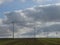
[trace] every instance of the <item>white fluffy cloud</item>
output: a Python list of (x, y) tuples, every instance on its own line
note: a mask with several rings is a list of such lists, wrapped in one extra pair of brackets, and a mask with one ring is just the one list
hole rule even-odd
[(48, 1), (50, 0), (32, 0), (38, 2)]
[(58, 21), (59, 23), (60, 19), (60, 12), (59, 14), (60, 10), (60, 6), (57, 4), (55, 5), (51, 4), (53, 5), (49, 4), (51, 5), (42, 5), (32, 8), (27, 9), (23, 11), (22, 11), (25, 15), (33, 20), (43, 22), (48, 22), (51, 21), (49, 22), (54, 21)]
[(39, 4), (43, 4), (48, 2), (48, 3), (53, 0), (32, 0), (35, 2)]
[(3, 24), (3, 20), (5, 19), (0, 19), (0, 38), (6, 38), (12, 35), (12, 33), (9, 29), (9, 25)]
[(0, 0), (0, 4), (3, 4), (5, 2), (12, 2), (14, 0)]
[[(12, 36), (12, 30), (13, 29), (12, 26), (13, 26), (12, 24), (12, 22), (15, 22), (15, 26), (14, 26), (14, 29), (15, 31), (14, 32), (15, 32), (15, 37), (19, 38), (19, 37), (34, 37), (34, 33), (36, 35), (36, 37), (46, 37), (46, 32), (49, 32), (48, 36), (49, 35), (49, 37), (53, 37), (53, 35), (55, 35), (55, 32), (60, 31), (60, 28), (59, 27), (60, 27), (60, 4), (49, 4), (49, 5), (40, 5), (40, 6), (35, 6), (36, 7), (28, 8), (29, 9), (19, 10), (19, 11), (7, 12), (5, 13), (5, 17), (7, 18), (2, 21), (3, 24), (0, 26), (1, 27), (0, 29), (1, 29), (1, 35), (3, 33), (3, 36), (5, 33), (6, 35), (8, 34)], [(45, 35), (42, 32), (45, 32)], [(60, 34), (58, 34), (58, 38)], [(51, 34), (52, 31), (52, 34)], [(6, 34), (6, 33), (8, 33)], [(3, 26), (2, 26), (3, 25)], [(4, 32), (4, 33), (3, 32)], [(1, 36), (0, 37), (1, 37)], [(8, 36), (9, 37), (9, 36)], [(55, 36), (54, 37), (55, 37)]]
[(60, 0), (32, 0), (35, 2), (39, 4), (49, 4), (60, 3)]
[(25, 2), (27, 1), (25, 0), (19, 0), (24, 3)]
[(2, 24), (3, 19), (0, 19), (0, 24)]
[[(15, 0), (0, 0), (0, 5), (6, 2), (10, 2), (17, 1)], [(23, 2), (23, 3), (27, 1), (26, 0), (16, 0), (18, 1)]]
[[(49, 4), (60, 3), (60, 0), (30, 0), (33, 1), (34, 3), (41, 4)], [(10, 2), (17, 1), (15, 0), (0, 0), (0, 5), (6, 2)], [(21, 2), (24, 3), (28, 1), (29, 2), (28, 0), (16, 0)]]

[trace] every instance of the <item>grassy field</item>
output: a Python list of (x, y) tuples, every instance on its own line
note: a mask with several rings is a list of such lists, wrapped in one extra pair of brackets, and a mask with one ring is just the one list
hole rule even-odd
[(60, 45), (60, 38), (34, 38), (36, 39), (31, 38), (29, 39), (30, 38), (24, 39), (20, 38), (22, 39), (16, 39), (18, 38), (14, 39), (10, 38), (11, 39), (6, 38), (4, 39), (0, 39), (0, 45)]

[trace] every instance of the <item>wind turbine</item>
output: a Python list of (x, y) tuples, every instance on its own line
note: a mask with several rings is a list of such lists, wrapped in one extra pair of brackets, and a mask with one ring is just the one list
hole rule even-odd
[(56, 30), (56, 37), (57, 39), (58, 32)]
[(13, 32), (12, 30), (12, 37), (14, 40), (14, 34), (15, 26), (14, 28), (16, 22), (17, 23), (21, 23), (18, 21), (12, 21), (8, 23), (11, 23), (13, 27), (12, 28)]
[(14, 39), (14, 34), (15, 26), (14, 28), (16, 22), (17, 23), (21, 23), (18, 21), (13, 21), (11, 22), (13, 26), (12, 30), (13, 28), (13, 34), (12, 35)]
[(47, 39), (48, 37), (49, 31), (47, 31)]
[(34, 37), (35, 39), (35, 34), (36, 28), (34, 25)]
[(13, 40), (14, 38), (14, 26), (15, 22), (11, 22), (13, 26), (13, 35), (12, 33), (13, 36)]

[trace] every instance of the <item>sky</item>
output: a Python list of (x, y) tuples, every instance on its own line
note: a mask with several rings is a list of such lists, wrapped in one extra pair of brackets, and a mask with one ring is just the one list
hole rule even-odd
[(47, 37), (47, 33), (48, 35), (48, 37), (56, 37), (60, 38), (60, 0), (0, 0), (0, 38), (12, 38), (13, 34), (12, 36), (13, 32), (13, 26), (12, 22), (16, 22), (14, 24), (14, 37), (17, 38), (34, 38), (34, 34), (36, 38), (37, 37), (38, 38), (43, 37)]

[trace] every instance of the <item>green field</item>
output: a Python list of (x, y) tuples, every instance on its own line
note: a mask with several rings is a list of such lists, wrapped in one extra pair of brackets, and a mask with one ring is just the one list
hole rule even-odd
[(34, 38), (36, 39), (30, 38), (31, 39), (27, 38), (23, 39), (21, 37), (20, 39), (14, 38), (16, 39), (8, 38), (10, 39), (6, 38), (4, 39), (0, 39), (0, 45), (60, 45), (60, 38)]

